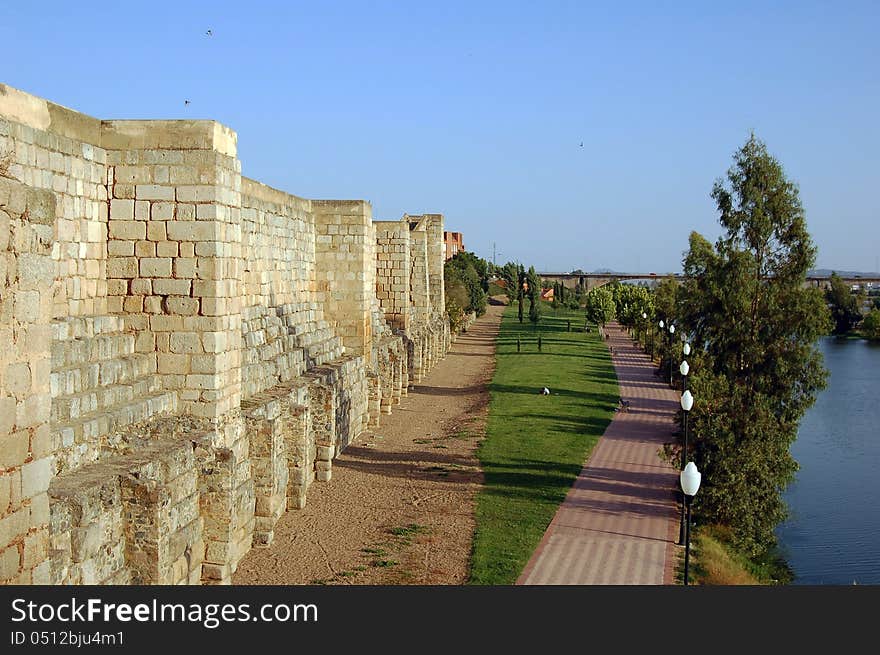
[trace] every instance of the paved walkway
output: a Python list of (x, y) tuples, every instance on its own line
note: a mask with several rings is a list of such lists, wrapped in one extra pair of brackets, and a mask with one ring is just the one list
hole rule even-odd
[(607, 329), (622, 398), (630, 401), (629, 410), (617, 413), (596, 446), (517, 582), (526, 585), (669, 584), (673, 582), (675, 540), (678, 536), (678, 516), (675, 494), (678, 483), (676, 470), (659, 459), (658, 452), (664, 442), (673, 441), (674, 417), (680, 395), (654, 374), (648, 356), (632, 345), (632, 339), (613, 323)]

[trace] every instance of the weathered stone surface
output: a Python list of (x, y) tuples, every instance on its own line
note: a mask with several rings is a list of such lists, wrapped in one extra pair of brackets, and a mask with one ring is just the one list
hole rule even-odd
[(10, 346), (0, 354), (0, 581), (62, 584), (227, 584), (247, 549), (272, 543), (275, 523), (284, 511), (304, 507), (312, 482), (331, 480), (334, 458), (405, 394), (410, 379), (421, 379), (448, 349), (449, 334), (442, 307), (442, 216), (431, 214), (374, 224), (369, 202), (302, 199), (241, 177), (234, 132), (211, 121), (100, 121), (13, 90), (0, 96), (4, 143), (21, 153), (14, 180), (0, 179), (0, 341)]

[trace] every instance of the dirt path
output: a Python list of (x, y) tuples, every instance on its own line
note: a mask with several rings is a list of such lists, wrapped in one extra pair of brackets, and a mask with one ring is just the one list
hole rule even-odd
[(332, 481), (312, 484), (305, 509), (286, 512), (276, 526), (274, 542), (269, 549), (253, 549), (242, 561), (232, 581), (236, 584), (462, 584), (467, 580), (474, 528), (474, 497), (483, 478), (473, 451), (484, 432), (488, 394), (486, 387), (494, 371), (495, 338), (504, 307), (490, 304), (485, 315), (460, 336), (448, 354), (393, 410), (391, 415), (382, 415), (380, 427), (361, 436), (334, 461)]

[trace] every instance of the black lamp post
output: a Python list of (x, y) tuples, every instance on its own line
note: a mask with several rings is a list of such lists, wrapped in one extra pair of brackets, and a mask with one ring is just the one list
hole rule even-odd
[(675, 325), (671, 324), (669, 326), (669, 362), (668, 366), (669, 370), (669, 382), (671, 387), (673, 381), (672, 358), (673, 342), (673, 338), (675, 331)]
[[(683, 382), (682, 393), (688, 389), (688, 383), (687, 378), (689, 367), (685, 359), (680, 367), (680, 372), (683, 378)], [(686, 357), (690, 355), (691, 349), (689, 343), (685, 342), (684, 341), (682, 350), (683, 352), (683, 356)]]
[(646, 312), (642, 312), (641, 319), (642, 317), (642, 321), (641, 323), (642, 329), (647, 341), (647, 316)]
[[(662, 336), (664, 334), (665, 322), (661, 319), (658, 324), (659, 328), (658, 333), (658, 348), (659, 350), (661, 345), (660, 340)], [(653, 362), (653, 337), (652, 340), (652, 349), (651, 356)]]
[[(685, 390), (682, 395), (680, 402), (684, 415), (684, 440), (682, 452), (682, 471), (687, 461), (688, 447), (688, 419), (689, 413), (693, 406), (694, 400), (690, 390)], [(685, 524), (685, 508), (683, 502), (681, 510), (679, 541), (679, 545), (686, 545)], [(686, 377), (685, 371), (689, 370), (686, 360), (681, 366), (682, 374)]]
[(701, 474), (693, 462), (689, 462), (680, 475), (680, 484), (685, 497), (685, 502), (687, 510), (685, 541), (685, 558), (684, 581), (686, 587), (689, 583), (689, 558), (691, 511), (691, 503), (699, 488), (701, 480)]

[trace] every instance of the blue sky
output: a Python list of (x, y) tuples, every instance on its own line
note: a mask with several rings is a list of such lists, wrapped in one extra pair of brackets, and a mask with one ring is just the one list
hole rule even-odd
[(6, 2), (0, 9), (4, 48), (0, 81), (100, 118), (211, 118), (237, 130), (243, 174), (300, 196), (316, 198), (363, 198), (371, 201), (375, 219), (397, 219), (404, 213), (441, 212), (449, 229), (464, 232), (466, 248), (490, 259), (495, 242), (499, 261), (518, 260), (542, 270), (611, 269), (665, 272), (679, 269), (689, 232), (694, 229), (713, 239), (718, 235), (717, 214), (709, 195), (714, 180), (727, 172), (732, 154), (754, 130), (800, 186), (810, 230), (819, 249), (818, 267), (875, 270), (880, 252), (880, 212), (874, 191), (880, 181), (880, 38), (880, 2), (709, 3), (478, 2), (155, 2), (149, 3)]

